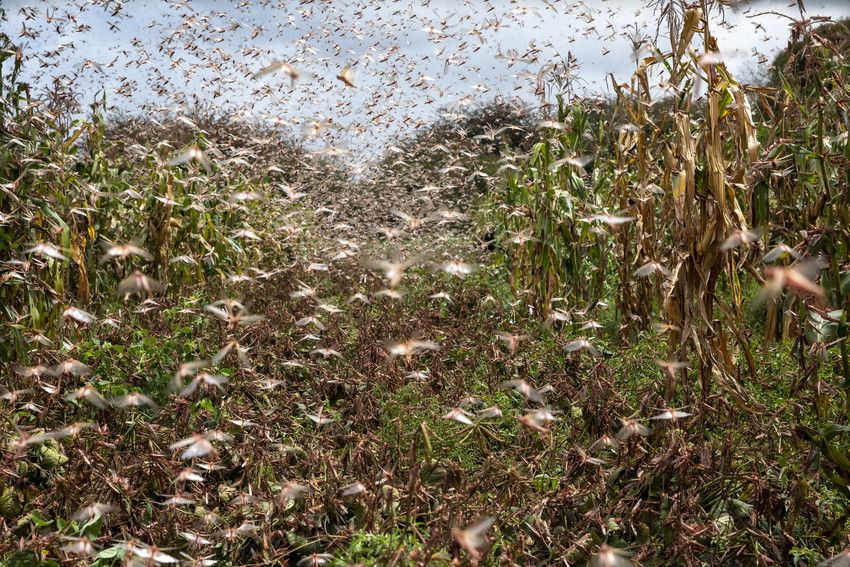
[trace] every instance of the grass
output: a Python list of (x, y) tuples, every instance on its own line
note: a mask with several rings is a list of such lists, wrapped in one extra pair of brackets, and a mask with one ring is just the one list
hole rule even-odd
[[(350, 560), (376, 565), (393, 553), (403, 562), (425, 557), (447, 562), (455, 551), (435, 529), (433, 507), (410, 508), (403, 491), (415, 464), (428, 499), (474, 498), (481, 510), (500, 508), (503, 519), (489, 552), (494, 559), (528, 540), (526, 555), (544, 563), (553, 559), (536, 543), (538, 522), (584, 545), (549, 549), (581, 561), (594, 542), (673, 549), (681, 538), (651, 513), (627, 514), (623, 506), (638, 499), (674, 514), (684, 491), (693, 494), (711, 525), (710, 536), (699, 541), (708, 557), (755, 543), (741, 529), (790, 495), (802, 522), (784, 526), (794, 541), (788, 553), (803, 557), (826, 544), (816, 533), (835, 519), (846, 500), (810, 470), (813, 462), (799, 457), (808, 451), (791, 438), (795, 412), (789, 388), (790, 345), (778, 343), (765, 350), (757, 349), (759, 376), (746, 386), (763, 411), (758, 425), (747, 412), (709, 413), (698, 425), (682, 423), (681, 429), (661, 426), (643, 447), (653, 458), (619, 453), (619, 466), (600, 476), (598, 467), (584, 463), (574, 448), (590, 446), (602, 433), (616, 431), (615, 417), (651, 407), (661, 374), (651, 361), (663, 355), (665, 346), (648, 333), (622, 345), (603, 332), (600, 343), (616, 354), (598, 360), (562, 351), (574, 334), (541, 330), (510, 359), (489, 332), (504, 327), (533, 332), (539, 323), (499, 301), (475, 312), (455, 303), (438, 310), (424, 300), (429, 290), (422, 277), (401, 305), (364, 309), (358, 314), (340, 314), (332, 335), (358, 367), (374, 369), (360, 378), (345, 375), (346, 361), (314, 367), (313, 373), (275, 368), (275, 362), (306, 351), (276, 324), (300, 316), (301, 307), (293, 302), (266, 322), (254, 341), (269, 347), (255, 363), (285, 381), (286, 393), (259, 394), (246, 387), (250, 377), (237, 367), (223, 370), (232, 375), (227, 396), (203, 396), (161, 413), (138, 412), (113, 424), (124, 435), (120, 451), (129, 453), (161, 436), (140, 428), (145, 421), (169, 432), (185, 410), (188, 429), (231, 428), (227, 419), (246, 418), (261, 422), (264, 414), (278, 415), (276, 424), (263, 425), (283, 445), (300, 448), (302, 456), (276, 457), (265, 449), (246, 460), (247, 468), (230, 479), (220, 479), (216, 508), (238, 523), (240, 515), (226, 504), (250, 486), (253, 492), (274, 491), (319, 455), (328, 460), (323, 474), (312, 473), (312, 485), (345, 484), (339, 473), (366, 457), (395, 478), (395, 504), (368, 520), (376, 505), (354, 502), (323, 509), (310, 524), (334, 526), (332, 538), (296, 529), (283, 546), (295, 557), (330, 551), (338, 565)], [(166, 402), (165, 386), (177, 361), (211, 354), (219, 333), (215, 323), (182, 311), (208, 301), (199, 295), (164, 307), (153, 321), (147, 313), (124, 319), (111, 336), (82, 335), (74, 351), (80, 360), (98, 367), (95, 382), (107, 389), (141, 388)], [(419, 311), (415, 318), (426, 331), (430, 317), (448, 318), (453, 329), (437, 362), (371, 359), (368, 350), (358, 347), (378, 328), (389, 326), (395, 309)], [(500, 381), (517, 376), (554, 386), (553, 407), (561, 410), (561, 419), (545, 437), (522, 429), (513, 417), (524, 411), (520, 397), (495, 387)], [(485, 406), (498, 405), (507, 416), (491, 425), (499, 441), (471, 434), (461, 443), (467, 427), (440, 417), (464, 396), (479, 396)], [(17, 535), (48, 533), (61, 516), (43, 512), (54, 508), (47, 494), (24, 496), (28, 512), (39, 509), (40, 527), (31, 519), (18, 520)], [(301, 412), (316, 412), (321, 404), (337, 435), (360, 437), (361, 449), (332, 443)], [(480, 276), (459, 284), (459, 297), (499, 296), (504, 290)], [(32, 483), (66, 482), (67, 467), (45, 470), (35, 454), (29, 458), (44, 471)], [(735, 473), (720, 494), (710, 474), (702, 485), (694, 481), (717, 467)], [(343, 381), (348, 394), (319, 396), (312, 390), (329, 378)], [(421, 366), (432, 366), (432, 380), (404, 380), (405, 372)], [(676, 454), (698, 468), (687, 474), (675, 464), (651, 464)], [(315, 508), (297, 506), (282, 517), (283, 526)], [(781, 525), (757, 519), (753, 526), (773, 535)], [(167, 486), (156, 472), (149, 489), (167, 494)], [(132, 480), (133, 490), (125, 496), (135, 509), (144, 502), (131, 495), (141, 487)], [(81, 441), (61, 442), (64, 455), (72, 455)], [(240, 454), (245, 440), (238, 440), (221, 456)], [(707, 456), (719, 461), (703, 472), (698, 462)], [(83, 406), (76, 411), (77, 417), (96, 416)], [(535, 506), (542, 498), (551, 501), (544, 509)], [(287, 293), (271, 284), (274, 297)], [(652, 554), (640, 560), (652, 565)]]

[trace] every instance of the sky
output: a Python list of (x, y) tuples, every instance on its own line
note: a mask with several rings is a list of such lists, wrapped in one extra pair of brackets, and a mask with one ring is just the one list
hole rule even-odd
[[(193, 107), (204, 106), (239, 118), (277, 125), (313, 144), (358, 154), (361, 161), (382, 153), (388, 141), (436, 118), (439, 112), (456, 112), (498, 96), (538, 104), (540, 80), (556, 62), (570, 60), (569, 79), (576, 94), (611, 96), (609, 76), (625, 83), (635, 70), (635, 43), (645, 45), (637, 53), (645, 56), (650, 41), (662, 50), (670, 47), (651, 0), (537, 1), (431, 0), (363, 2), (286, 0), (182, 1), (141, 0), (120, 2), (101, 0), (71, 2), (2, 0), (5, 16), (0, 27), (25, 53), (24, 79), (40, 87), (56, 82), (73, 90), (83, 108), (104, 91), (112, 111), (157, 116), (162, 110), (188, 115)], [(728, 69), (745, 80), (756, 75), (788, 41), (791, 18), (801, 14), (795, 2), (757, 1), (710, 13), (709, 21)], [(850, 2), (821, 0), (805, 3), (805, 16), (850, 17)], [(274, 61), (287, 61), (301, 74), (296, 82), (281, 71), (255, 80), (252, 75)], [(347, 66), (353, 71), (354, 88), (336, 78)]]

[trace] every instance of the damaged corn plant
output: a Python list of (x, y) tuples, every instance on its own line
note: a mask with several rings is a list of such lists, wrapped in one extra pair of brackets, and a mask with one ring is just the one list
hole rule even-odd
[[(760, 77), (737, 77), (721, 32), (735, 18), (765, 18), (730, 2), (648, 1), (649, 25), (622, 28), (594, 2), (456, 6), (240, 2), (218, 12), (199, 2), (147, 3), (155, 20), (128, 4), (18, 7), (12, 27), (0, 19), (0, 566), (141, 565), (591, 565), (609, 567), (684, 565), (845, 565), (850, 557), (850, 362), (847, 349), (847, 313), (850, 306), (850, 74), (848, 24), (785, 8), (788, 43)], [(580, 81), (581, 64), (572, 53), (544, 60), (546, 40), (518, 49), (500, 31), (504, 26), (543, 34), (549, 13), (628, 41), (634, 66), (630, 76), (606, 75), (608, 95), (590, 96)], [(474, 97), (498, 88), (476, 81), (454, 100), (450, 75), (488, 57), (531, 85), (539, 104), (503, 92), (490, 101)], [(128, 50), (115, 49), (112, 63), (88, 52), (78, 63), (73, 38), (132, 33)], [(411, 23), (438, 48), (413, 62), (403, 52), (421, 48), (398, 30)], [(415, 108), (435, 102), (447, 105), (434, 117)], [(368, 136), (397, 120), (388, 138)]]
[[(690, 402), (693, 394), (706, 398), (713, 388), (741, 400), (743, 382), (756, 373), (748, 323), (753, 312), (763, 311), (762, 332), (766, 346), (776, 339), (794, 340), (830, 322), (835, 333), (844, 333), (843, 311), (847, 300), (847, 120), (845, 43), (828, 40), (806, 21), (795, 26), (796, 42), (770, 85), (743, 85), (728, 71), (702, 6), (678, 12), (671, 6), (663, 11), (673, 39), (667, 49), (647, 46), (629, 83), (609, 77), (617, 99), (601, 102), (556, 94), (555, 118), (539, 123), (543, 140), (534, 147), (524, 168), (511, 167), (495, 214), (502, 230), (502, 249), (516, 288), (527, 292), (540, 316), (568, 320), (559, 304), (581, 308), (602, 301), (614, 305), (616, 322), (631, 333), (653, 328), (667, 338), (669, 359), (694, 362), (691, 385), (684, 370), (669, 374), (664, 399)], [(846, 379), (844, 334), (822, 344), (841, 350), (841, 375)], [(796, 69), (806, 69), (806, 81), (794, 77)], [(602, 116), (592, 123), (587, 118), (589, 111)], [(661, 89), (649, 82), (660, 77)]]

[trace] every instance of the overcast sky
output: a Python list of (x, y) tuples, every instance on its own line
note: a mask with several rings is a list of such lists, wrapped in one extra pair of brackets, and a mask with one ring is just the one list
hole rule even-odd
[[(535, 102), (536, 77), (546, 65), (572, 56), (579, 66), (572, 72), (577, 92), (609, 94), (608, 73), (623, 83), (636, 67), (632, 39), (650, 39), (664, 51), (670, 43), (663, 33), (657, 37), (658, 13), (641, 0), (565, 2), (526, 0), (522, 2), (433, 0), (364, 2), (239, 1), (215, 2), (211, 0), (99, 2), (32, 2), (3, 0), (6, 16), (0, 28), (25, 49), (25, 79), (42, 86), (55, 79), (74, 88), (85, 105), (103, 88), (111, 105), (131, 113), (150, 113), (162, 107), (181, 112), (197, 104), (212, 105), (235, 115), (280, 124), (301, 136), (311, 121), (331, 121), (344, 127), (324, 129), (317, 138), (337, 147), (354, 148), (363, 157), (382, 151), (388, 137), (432, 119), (440, 108), (461, 108), (498, 95)], [(725, 11), (725, 24), (718, 11), (710, 15), (711, 27), (730, 71), (747, 79), (788, 42), (790, 20), (780, 15), (800, 16), (796, 5), (763, 0)], [(850, 17), (850, 1), (806, 2), (806, 16)], [(283, 72), (252, 81), (252, 74), (277, 59), (288, 61), (303, 74), (294, 85)], [(353, 69), (356, 88), (350, 88), (334, 77), (348, 65)]]

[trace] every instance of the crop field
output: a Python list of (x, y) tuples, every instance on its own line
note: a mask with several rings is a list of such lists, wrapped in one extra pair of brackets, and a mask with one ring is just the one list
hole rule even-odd
[(243, 1), (24, 3), (0, 3), (0, 566), (118, 565), (325, 566), (850, 566), (850, 11), (839, 2), (812, 6), (726, 0), (405, 2)]

